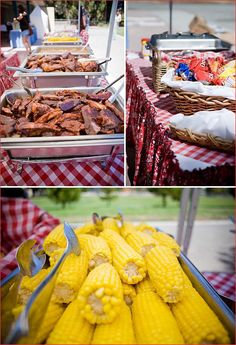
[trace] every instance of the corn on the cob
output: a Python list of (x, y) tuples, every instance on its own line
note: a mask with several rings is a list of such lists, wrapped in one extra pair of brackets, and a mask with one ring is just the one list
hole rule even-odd
[(119, 312), (121, 303), (123, 298), (123, 294), (121, 282), (118, 274), (112, 265), (108, 263), (105, 263), (98, 266), (91, 271), (88, 275), (85, 281), (80, 290), (77, 298), (80, 306), (82, 315), (92, 324), (97, 323), (108, 323), (113, 321)]
[(26, 304), (29, 298), (33, 292), (41, 282), (46, 276), (49, 272), (49, 269), (41, 269), (34, 277), (24, 276), (21, 282), (18, 295), (18, 303), (21, 304)]
[(125, 301), (127, 305), (131, 305), (133, 302), (134, 297), (135, 299), (136, 293), (134, 286), (133, 286), (129, 284), (122, 283), (123, 290), (123, 294), (124, 300)]
[(153, 227), (145, 223), (140, 223), (140, 224), (136, 226), (136, 230), (140, 231), (152, 236), (154, 234), (158, 231)]
[(135, 340), (130, 310), (126, 303), (122, 301), (121, 309), (119, 314), (112, 323), (106, 324), (97, 325), (95, 329), (92, 341), (92, 344), (135, 344)]
[(74, 300), (66, 309), (57, 323), (53, 330), (50, 334), (47, 340), (46, 344), (90, 344), (92, 338), (94, 327), (82, 317), (81, 312), (78, 301)]
[(120, 233), (120, 230), (118, 226), (117, 221), (115, 218), (108, 218), (110, 217), (103, 219), (102, 224), (103, 230), (109, 229), (114, 231), (118, 233)]
[(88, 260), (87, 255), (83, 249), (78, 256), (73, 253), (69, 254), (65, 260), (61, 268), (57, 277), (53, 294), (53, 302), (58, 303), (68, 303), (72, 301), (76, 296), (78, 292), (86, 277), (88, 269)]
[(87, 223), (82, 226), (75, 229), (74, 231), (76, 235), (83, 234), (88, 234), (95, 235), (99, 234), (97, 232), (96, 225), (93, 223)]
[(50, 301), (50, 302), (46, 311), (43, 319), (38, 329), (35, 333), (30, 336), (22, 337), (18, 343), (21, 344), (39, 344), (44, 343), (50, 333), (62, 315), (65, 309), (66, 308), (62, 305)]
[(12, 309), (12, 313), (15, 319), (17, 319), (20, 314), (23, 310), (25, 306), (24, 304), (18, 304)]
[(154, 287), (149, 277), (144, 278), (141, 282), (136, 285), (136, 290), (138, 294), (142, 293), (151, 292), (156, 292)]
[(144, 257), (145, 257), (149, 250), (153, 248), (158, 244), (156, 240), (150, 236), (146, 234), (141, 232), (135, 231), (136, 232), (131, 232), (129, 233), (124, 237), (127, 243), (141, 255)]
[(122, 281), (129, 284), (135, 284), (142, 280), (146, 275), (146, 266), (144, 260), (141, 255), (137, 253), (134, 249), (127, 244), (127, 243), (120, 235), (113, 231), (108, 229), (103, 231), (100, 235), (102, 237), (107, 241), (112, 251), (112, 256), (113, 264), (120, 276)]
[(173, 238), (167, 234), (163, 232), (156, 231), (156, 232), (152, 237), (157, 241), (159, 245), (168, 247), (169, 248), (173, 251), (176, 256), (179, 256), (181, 251), (180, 247), (177, 242), (176, 242), (174, 238)]
[(64, 234), (64, 224), (60, 224), (52, 230), (46, 237), (43, 244), (43, 248), (46, 254), (50, 256), (53, 252), (54, 251), (61, 248), (65, 248), (67, 243), (66, 240), (66, 238)]
[(109, 262), (111, 263), (112, 261), (111, 252), (109, 247), (107, 243), (103, 238), (94, 236), (86, 234), (82, 234), (77, 236), (82, 249), (84, 249), (88, 257), (88, 265), (90, 270), (99, 265), (103, 263)]
[(132, 223), (128, 222), (124, 222), (121, 227), (120, 229), (120, 233), (125, 239), (128, 234), (136, 232), (136, 228), (135, 227)]
[(139, 344), (184, 344), (183, 338), (179, 330), (176, 322), (167, 304), (165, 304), (157, 294), (152, 292), (142, 292), (144, 293), (137, 294), (132, 306), (132, 310), (133, 322), (136, 339)]
[(173, 253), (172, 250), (167, 247), (162, 246), (158, 246), (150, 250), (147, 254), (145, 258), (149, 275), (152, 282), (156, 290), (157, 294), (161, 296), (165, 302), (171, 303), (175, 303), (181, 300), (183, 295), (184, 285), (184, 281), (182, 269), (176, 257)]
[(185, 340), (186, 344), (230, 344), (229, 336), (226, 330), (221, 323), (217, 317), (207, 304), (194, 288), (190, 286), (188, 286), (182, 300), (176, 304), (172, 305), (171, 308), (176, 320), (180, 330)]

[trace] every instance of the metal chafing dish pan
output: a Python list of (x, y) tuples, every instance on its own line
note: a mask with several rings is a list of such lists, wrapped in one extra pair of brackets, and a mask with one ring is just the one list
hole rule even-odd
[[(100, 157), (106, 155), (110, 155), (115, 147), (119, 147), (119, 153), (123, 155), (124, 149), (124, 133), (119, 134), (111, 134), (71, 136), (33, 137), (25, 137), (16, 138), (18, 137), (1, 138), (2, 148), (8, 151), (11, 158), (16, 159), (29, 159), (33, 160), (38, 159), (45, 159), (72, 158), (78, 157), (82, 160), (86, 161), (91, 157)], [(26, 92), (23, 90), (12, 90), (14, 89), (5, 91), (1, 98), (1, 106), (5, 106), (7, 104), (6, 97), (7, 94), (11, 94), (15, 96), (24, 97)], [(89, 93), (95, 92), (103, 88), (69, 88), (79, 91)], [(114, 104), (123, 112), (124, 108), (122, 97), (118, 96)], [(53, 92), (65, 89), (66, 88), (46, 88), (44, 89), (37, 89), (43, 93), (53, 93)], [(114, 94), (115, 90), (110, 87), (110, 91)], [(38, 90), (31, 90), (33, 94)]]
[[(53, 46), (40, 46), (35, 49), (32, 54), (33, 55), (58, 55), (70, 52), (71, 54), (76, 55), (93, 55), (93, 53), (92, 49), (88, 46), (84, 48), (82, 47), (84, 46), (77, 46), (61, 45), (57, 46), (55, 45)], [(82, 53), (81, 51), (82, 49)]]
[[(34, 88), (46, 88), (63, 87), (63, 88), (80, 86), (87, 87), (95, 87), (100, 85), (101, 78), (109, 74), (105, 70), (103, 66), (100, 66), (98, 72), (44, 72), (34, 73), (30, 72), (30, 68), (28, 73), (17, 71), (14, 74), (14, 78), (20, 78), (23, 85)], [(20, 67), (26, 68), (28, 57), (21, 63)]]
[(219, 38), (213, 35), (207, 33), (201, 34), (194, 34), (189, 32), (183, 33), (170, 34), (167, 32), (160, 34), (156, 34), (152, 35), (150, 40), (148, 44), (148, 47), (153, 50), (169, 51), (188, 50), (205, 50), (203, 51), (210, 50), (218, 51), (227, 50), (231, 48), (231, 44), (223, 41)]
[[(195, 288), (213, 311), (214, 311), (224, 326), (228, 330), (231, 341), (234, 345), (234, 331), (235, 319), (234, 315), (230, 309), (229, 309), (216, 292), (202, 275), (192, 263), (182, 252), (179, 259), (181, 265), (183, 269)], [(74, 225), (73, 228), (78, 227)]]

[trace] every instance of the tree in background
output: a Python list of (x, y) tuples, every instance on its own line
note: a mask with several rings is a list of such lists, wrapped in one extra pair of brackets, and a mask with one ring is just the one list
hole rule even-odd
[(101, 190), (99, 194), (99, 198), (102, 200), (107, 202), (107, 206), (110, 206), (112, 201), (113, 200), (117, 198), (117, 194), (116, 196), (115, 193), (116, 189), (112, 188), (105, 188)]
[(81, 191), (80, 189), (74, 188), (52, 188), (54, 189), (49, 189), (47, 190), (47, 194), (48, 198), (57, 203), (60, 204), (62, 208), (66, 208), (67, 203), (71, 203), (72, 202), (77, 201), (80, 199)]
[(84, 2), (84, 6), (90, 17), (90, 24), (92, 25), (96, 25), (99, 23), (105, 22), (106, 20), (106, 9), (107, 3), (106, 5), (106, 0), (101, 0), (99, 1), (86, 1)]
[(162, 207), (166, 207), (167, 205), (167, 197), (169, 196), (174, 200), (179, 201), (181, 197), (181, 188), (150, 188), (147, 190), (151, 193), (152, 193), (157, 196), (161, 196), (162, 198)]
[(51, 6), (55, 8), (55, 14), (58, 19), (77, 19), (78, 17), (78, 5), (77, 7), (78, 2), (75, 0), (56, 0), (58, 1), (50, 0), (46, 0), (45, 3), (46, 6)]

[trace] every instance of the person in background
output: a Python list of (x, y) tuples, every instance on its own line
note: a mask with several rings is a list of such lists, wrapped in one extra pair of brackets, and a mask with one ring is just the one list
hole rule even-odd
[(115, 23), (114, 30), (113, 39), (116, 40), (118, 29), (120, 24), (122, 20), (121, 10), (120, 12), (119, 8), (116, 13), (115, 19)]
[(31, 29), (29, 23), (30, 23), (29, 18), (23, 6), (21, 5), (18, 6), (19, 14), (17, 18), (14, 18), (14, 21), (18, 21), (20, 25), (20, 29), (22, 33), (22, 40), (28, 54), (28, 55), (31, 54), (31, 45), (29, 39)]
[(85, 44), (87, 43), (89, 38), (88, 29), (88, 21), (87, 23), (88, 14), (83, 5), (82, 7), (81, 5), (80, 10), (80, 31), (79, 33), (82, 38), (83, 42), (83, 44)]

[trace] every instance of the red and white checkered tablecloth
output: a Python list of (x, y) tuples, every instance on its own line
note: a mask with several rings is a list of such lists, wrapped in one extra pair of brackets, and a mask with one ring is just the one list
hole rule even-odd
[(219, 294), (220, 294), (231, 299), (231, 300), (235, 300), (235, 274), (226, 273), (220, 272), (203, 272), (203, 275)]
[(27, 239), (35, 239), (38, 244), (42, 244), (44, 237), (56, 226), (60, 223), (60, 221), (35, 205), (30, 200), (19, 198), (13, 198), (1, 197), (1, 253), (5, 255), (0, 261), (1, 278), (3, 278), (13, 271), (17, 267), (15, 257), (17, 248), (21, 243)]
[(117, 154), (118, 146), (108, 158), (101, 160), (98, 159), (91, 162), (80, 162), (79, 159), (74, 158), (65, 162), (39, 163), (30, 162), (24, 163), (10, 159), (6, 151), (2, 149), (2, 159), (0, 163), (0, 172), (1, 170), (0, 182), (2, 186), (124, 186), (124, 156), (122, 156)]
[(0, 63), (0, 95), (2, 95), (4, 91), (12, 87), (13, 85), (13, 84), (7, 77), (3, 76), (1, 76), (2, 71), (3, 72), (12, 77), (15, 72), (16, 71), (8, 71), (6, 70), (6, 66), (18, 67), (20, 64), (19, 58), (16, 52), (12, 55), (11, 55), (4, 60)]
[[(175, 155), (180, 154), (186, 158), (198, 160), (199, 162), (206, 163), (212, 166), (207, 170), (213, 172), (213, 167), (234, 166), (234, 156), (226, 153), (211, 150), (193, 145), (169, 138), (167, 125), (171, 116), (176, 113), (175, 106), (171, 100), (169, 94), (165, 94), (157, 95), (153, 90), (151, 62), (140, 58), (127, 60), (127, 139), (134, 143), (136, 150), (136, 168), (134, 180), (134, 184), (159, 185), (187, 184), (198, 185), (198, 180), (195, 184), (193, 179), (189, 176), (191, 183), (186, 183), (183, 178), (179, 184), (175, 176), (171, 177), (164, 177), (164, 169), (167, 173), (168, 168), (160, 169), (164, 159), (157, 160), (157, 153), (162, 154), (164, 158), (166, 155), (171, 156), (172, 166), (172, 171), (181, 175), (181, 172)], [(144, 171), (151, 172), (151, 176), (145, 179), (143, 175)], [(154, 148), (158, 143), (159, 139), (160, 150)], [(169, 151), (162, 148), (166, 145), (169, 147)], [(143, 170), (139, 171), (141, 165), (144, 165)], [(186, 172), (185, 176), (191, 175), (190, 172)], [(195, 176), (197, 179), (196, 171), (194, 171)], [(203, 177), (199, 180), (200, 184)], [(159, 164), (159, 168), (155, 166)], [(209, 185), (211, 185), (210, 178)]]

